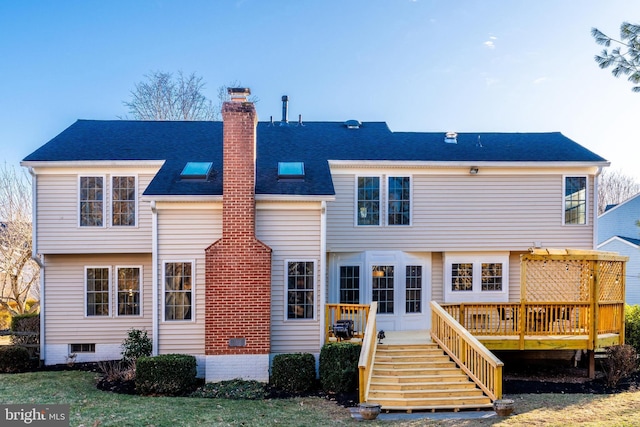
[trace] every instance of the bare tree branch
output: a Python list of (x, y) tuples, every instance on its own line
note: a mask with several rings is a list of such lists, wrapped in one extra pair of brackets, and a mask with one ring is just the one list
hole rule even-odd
[(27, 299), (39, 299), (39, 267), (32, 258), (32, 239), (31, 192), (30, 179), (24, 171), (19, 172), (5, 163), (0, 169), (0, 306), (8, 310), (13, 314), (21, 314), (27, 312)]
[(625, 174), (618, 170), (605, 170), (600, 176), (598, 191), (598, 215), (602, 214), (608, 205), (613, 205), (621, 203), (640, 192), (640, 184), (632, 177)]
[(131, 93), (131, 100), (122, 102), (128, 108), (130, 114), (137, 120), (157, 120), (161, 121), (174, 120), (186, 121), (209, 120), (219, 120), (219, 112), (214, 108), (213, 103), (202, 94), (205, 84), (202, 78), (193, 73), (186, 76), (180, 70), (175, 78), (171, 73), (156, 71), (144, 76), (146, 80), (136, 84), (134, 89)]

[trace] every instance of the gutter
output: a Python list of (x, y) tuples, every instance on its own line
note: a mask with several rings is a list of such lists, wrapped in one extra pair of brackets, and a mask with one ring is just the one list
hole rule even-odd
[(32, 251), (31, 258), (37, 263), (40, 268), (39, 287), (40, 285), (40, 299), (39, 303), (40, 317), (40, 361), (46, 360), (45, 341), (46, 341), (45, 318), (45, 306), (44, 302), (45, 298), (45, 267), (43, 257), (39, 256), (37, 252), (37, 214), (37, 175), (33, 168), (34, 167), (28, 167), (28, 171), (32, 178)]
[(150, 205), (152, 213), (152, 355), (154, 356), (158, 355), (159, 341), (158, 330), (159, 332), (159, 315), (158, 304), (159, 300), (158, 289), (158, 237), (157, 233), (158, 227), (157, 209), (155, 200), (152, 200)]
[(321, 348), (325, 341), (325, 318), (327, 285), (326, 276), (326, 232), (327, 226), (326, 203), (324, 200), (321, 204), (320, 243), (320, 314), (319, 318), (320, 322), (320, 340)]
[(594, 175), (593, 196), (594, 200), (593, 205), (594, 206), (593, 211), (593, 247), (592, 249), (597, 250), (598, 244), (598, 212), (599, 208), (598, 204), (599, 198), (598, 199), (599, 185), (599, 177), (603, 171), (603, 167), (599, 167), (597, 171)]

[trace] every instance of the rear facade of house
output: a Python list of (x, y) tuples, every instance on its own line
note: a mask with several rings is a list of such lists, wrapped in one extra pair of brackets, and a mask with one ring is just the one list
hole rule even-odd
[(608, 162), (559, 133), (446, 133), (392, 132), (384, 122), (286, 122), (258, 122), (253, 105), (238, 90), (234, 100), (224, 105), (222, 122), (78, 121), (22, 161), (34, 178), (34, 253), (42, 264), (42, 358), (47, 365), (63, 363), (74, 353), (76, 362), (119, 359), (122, 341), (130, 328), (146, 329), (153, 340), (155, 354), (180, 353), (196, 355), (200, 375), (211, 381), (242, 377), (266, 381), (272, 355), (305, 351), (317, 356), (325, 339), (325, 304), (378, 302), (378, 328), (388, 330), (426, 330), (431, 326), (429, 302), (517, 302), (520, 296), (520, 255), (535, 247), (595, 248), (597, 175)]

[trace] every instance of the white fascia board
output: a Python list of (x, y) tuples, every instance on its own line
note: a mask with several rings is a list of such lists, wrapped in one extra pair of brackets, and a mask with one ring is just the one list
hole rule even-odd
[(165, 162), (165, 160), (100, 160), (98, 161), (21, 161), (20, 165), (24, 167), (30, 167), (35, 169), (40, 168), (74, 168), (97, 167), (130, 167), (134, 166), (141, 167), (161, 167)]
[(621, 238), (618, 236), (614, 236), (597, 245), (598, 250), (599, 249), (615, 241), (618, 241), (631, 247), (635, 249), (640, 248), (640, 246), (628, 241), (628, 240)]
[(255, 196), (255, 200), (263, 202), (266, 201), (273, 201), (296, 202), (313, 202), (332, 201), (336, 200), (334, 195), (299, 195), (277, 194), (259, 194)]
[(389, 167), (416, 168), (445, 168), (468, 167), (474, 166), (479, 167), (506, 168), (551, 168), (555, 169), (562, 168), (597, 168), (610, 166), (610, 162), (606, 161), (598, 162), (565, 162), (533, 161), (525, 162), (511, 161), (507, 162), (497, 161), (430, 161), (410, 160), (406, 161), (394, 160), (328, 160), (330, 167), (343, 168)]
[(623, 206), (639, 197), (640, 197), (640, 192), (624, 201), (617, 204), (612, 208), (604, 212), (597, 217), (600, 218), (608, 214), (613, 211), (617, 210), (619, 207)]
[(141, 195), (141, 201), (158, 202), (173, 202), (186, 203), (191, 202), (195, 203), (204, 202), (223, 202), (223, 195)]

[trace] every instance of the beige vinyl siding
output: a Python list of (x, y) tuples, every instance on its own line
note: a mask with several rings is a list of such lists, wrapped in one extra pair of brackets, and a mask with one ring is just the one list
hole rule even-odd
[(432, 253), (432, 260), (431, 269), (432, 267), (431, 290), (432, 294), (431, 299), (441, 304), (444, 300), (444, 290), (443, 286), (444, 278), (444, 263), (443, 254), (439, 252), (434, 252), (436, 253)]
[[(327, 250), (338, 252), (355, 252), (363, 250), (446, 251), (470, 251), (525, 250), (538, 241), (547, 247), (593, 248), (593, 215), (589, 215), (589, 225), (563, 225), (563, 174), (483, 174), (473, 175), (412, 173), (412, 226), (354, 226), (355, 174), (332, 171), (337, 199), (327, 203)], [(593, 177), (589, 177), (588, 211), (593, 213)], [(381, 216), (384, 222), (386, 208), (383, 198)], [(402, 171), (395, 171), (387, 175), (402, 176)], [(385, 193), (383, 184), (381, 194)]]
[[(93, 343), (100, 344), (121, 344), (130, 328), (145, 329), (150, 332), (152, 325), (152, 281), (151, 254), (106, 254), (104, 255), (49, 255), (45, 257), (45, 269), (44, 308), (46, 325), (45, 334), (45, 344)], [(115, 266), (141, 266), (143, 271), (141, 316), (115, 316), (116, 296)], [(111, 316), (85, 316), (85, 266), (110, 267), (111, 289), (110, 297), (111, 307)]]
[[(276, 353), (303, 352), (318, 353), (320, 349), (321, 321), (320, 310), (325, 310), (320, 304), (320, 260), (321, 256), (320, 235), (321, 213), (319, 203), (283, 203), (278, 205), (259, 205), (256, 221), (257, 237), (272, 249), (271, 352)], [(315, 320), (287, 320), (285, 309), (286, 277), (285, 260), (315, 261)]]
[[(158, 352), (162, 354), (171, 353), (204, 354), (205, 326), (205, 249), (221, 237), (222, 213), (221, 204), (190, 203), (158, 204), (158, 255), (159, 328)], [(192, 312), (192, 321), (164, 321), (163, 303), (164, 299), (163, 290), (164, 262), (177, 262), (194, 261), (195, 274), (192, 297), (195, 301), (195, 308)]]
[[(36, 205), (37, 237), (38, 252), (46, 254), (101, 253), (149, 253), (151, 249), (151, 211), (149, 203), (141, 201), (141, 196), (156, 171), (151, 172), (147, 170), (143, 173), (137, 173), (137, 170), (102, 170), (84, 171), (80, 173), (37, 174), (37, 201)], [(106, 182), (105, 191), (105, 220), (106, 227), (79, 227), (78, 182), (78, 175), (87, 176), (103, 176)], [(110, 202), (111, 178), (113, 176), (136, 175), (138, 184), (137, 203), (137, 226), (110, 227), (110, 216), (111, 206)]]

